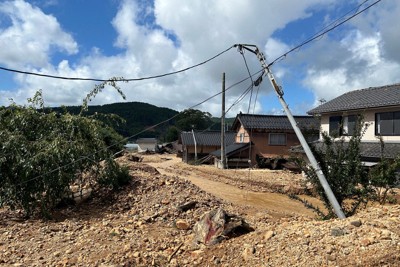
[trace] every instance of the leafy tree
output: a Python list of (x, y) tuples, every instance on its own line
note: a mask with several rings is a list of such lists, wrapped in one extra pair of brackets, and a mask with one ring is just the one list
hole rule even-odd
[[(101, 180), (100, 185), (106, 185), (117, 189), (119, 184), (125, 184), (127, 172), (119, 168), (111, 158), (114, 152), (120, 148), (121, 137), (116, 134), (114, 130), (92, 116), (87, 117), (66, 113), (45, 112), (40, 90), (32, 99), (28, 99), (30, 106), (19, 106), (13, 103), (10, 107), (0, 107), (0, 202), (0, 206), (8, 206), (13, 209), (23, 209), (26, 215), (30, 215), (39, 209), (43, 215), (48, 216), (57, 203), (63, 198), (71, 193), (70, 184), (78, 182), (82, 182), (85, 175), (90, 176), (95, 182)], [(110, 182), (110, 177), (117, 180)]]
[(178, 128), (174, 126), (170, 126), (168, 130), (165, 137), (165, 141), (168, 142), (172, 142), (176, 140), (178, 140), (179, 136), (179, 132), (180, 132)]
[(213, 123), (211, 118), (212, 118), (211, 114), (208, 112), (203, 112), (199, 110), (193, 109), (187, 109), (183, 111), (176, 117), (176, 121), (175, 126), (184, 131), (189, 131), (193, 129), (196, 130), (204, 130), (211, 126)]

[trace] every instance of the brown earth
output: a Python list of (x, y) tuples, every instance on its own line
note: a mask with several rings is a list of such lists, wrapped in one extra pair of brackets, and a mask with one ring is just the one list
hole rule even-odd
[[(184, 164), (173, 155), (145, 155), (143, 162), (131, 162), (125, 157), (118, 159), (121, 163), (129, 165), (132, 178), (131, 184), (119, 192), (95, 191), (89, 200), (78, 205), (61, 208), (55, 211), (54, 219), (46, 221), (35, 219), (23, 220), (14, 212), (4, 209), (0, 211), (0, 265), (9, 266), (288, 266), (400, 266), (400, 205), (371, 206), (350, 218), (339, 220), (320, 221), (307, 209), (286, 195), (290, 193), (302, 194), (303, 176), (283, 171), (255, 170), (218, 170), (211, 166), (192, 166)], [(193, 227), (203, 213), (219, 207), (243, 218), (256, 230), (248, 234), (226, 240), (219, 244), (208, 247), (194, 243)], [(195, 208), (183, 212), (176, 207), (191, 201), (197, 201)], [(317, 205), (321, 205), (319, 201), (310, 197), (307, 199)]]

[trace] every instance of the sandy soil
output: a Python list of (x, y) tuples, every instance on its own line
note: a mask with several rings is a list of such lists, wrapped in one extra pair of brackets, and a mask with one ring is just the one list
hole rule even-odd
[[(19, 213), (0, 208), (0, 266), (208, 266), (400, 266), (400, 205), (373, 205), (350, 218), (319, 221), (313, 214), (286, 195), (290, 193), (302, 194), (303, 176), (283, 171), (253, 170), (218, 170), (211, 166), (192, 166), (184, 164), (173, 155), (145, 155), (143, 162), (132, 162), (125, 156), (118, 159), (120, 163), (129, 166), (132, 182), (121, 191), (95, 190), (92, 196), (82, 203), (57, 209), (52, 220), (33, 218), (26, 220), (19, 217)], [(194, 227), (202, 215), (217, 208), (221, 208), (244, 219), (256, 231), (223, 241), (215, 246), (207, 246), (194, 242), (196, 233)], [(196, 202), (195, 207), (186, 211), (177, 208), (187, 202)], [(317, 204), (318, 200), (309, 198)]]
[[(247, 207), (249, 213), (262, 211), (267, 212), (275, 217), (283, 217), (289, 215), (299, 215), (315, 217), (315, 213), (308, 209), (300, 202), (290, 199), (287, 195), (291, 189), (299, 188), (291, 191), (298, 193), (304, 180), (301, 175), (283, 171), (238, 169), (230, 170), (223, 170), (217, 169), (213, 166), (205, 165), (195, 166), (182, 163), (180, 158), (176, 157), (164, 157), (160, 159), (159, 157), (145, 157), (144, 162), (156, 168), (162, 174), (188, 180), (205, 191), (217, 197), (234, 204)], [(300, 196), (322, 208), (322, 204), (319, 200), (303, 195)], [(286, 185), (286, 189), (285, 194), (271, 191), (279, 191), (281, 185)], [(267, 187), (271, 192), (265, 192)], [(268, 186), (268, 187), (263, 186), (262, 182)]]

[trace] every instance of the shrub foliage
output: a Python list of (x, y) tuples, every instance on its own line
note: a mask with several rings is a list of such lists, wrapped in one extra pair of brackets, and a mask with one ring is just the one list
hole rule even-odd
[(400, 185), (400, 177), (399, 173), (400, 167), (400, 157), (395, 158), (394, 160), (390, 160), (384, 157), (385, 144), (382, 139), (380, 139), (381, 149), (381, 157), (380, 161), (377, 165), (372, 168), (369, 174), (370, 183), (374, 191), (374, 200), (378, 201), (381, 205), (388, 201), (392, 201), (391, 196), (396, 193), (392, 190)]
[[(322, 133), (322, 141), (319, 145), (309, 145), (331, 189), (343, 211), (346, 216), (350, 216), (355, 213), (361, 204), (366, 204), (370, 197), (371, 191), (368, 179), (368, 173), (362, 164), (360, 152), (360, 145), (362, 137), (368, 125), (363, 128), (363, 122), (360, 117), (353, 135), (346, 141), (345, 137), (331, 136), (325, 132)], [(314, 189), (322, 200), (328, 212), (326, 213), (307, 202), (308, 207), (315, 209), (322, 218), (325, 219), (336, 217), (334, 211), (322, 185), (319, 180), (314, 168), (310, 167), (305, 161), (298, 160), (299, 165), (306, 175), (308, 181), (312, 184)]]
[[(320, 167), (338, 202), (346, 216), (353, 215), (359, 206), (368, 202), (370, 191), (368, 180), (368, 173), (362, 164), (360, 154), (360, 136), (354, 136), (347, 142), (342, 139), (336, 141), (325, 133), (322, 133), (323, 139), (321, 147), (312, 146), (310, 147), (316, 159), (319, 163)], [(305, 173), (308, 180), (312, 184), (314, 189), (322, 199), (324, 204), (328, 211), (327, 215), (318, 209), (318, 213), (324, 218), (330, 218), (335, 217), (335, 214), (314, 169), (302, 162), (301, 167)]]
[[(400, 160), (389, 161), (383, 157), (383, 152), (384, 144), (381, 139), (382, 153), (382, 157), (380, 162), (374, 168), (369, 169), (363, 165), (360, 152), (361, 139), (369, 125), (363, 123), (362, 117), (360, 117), (353, 136), (347, 137), (330, 136), (325, 132), (322, 133), (322, 140), (319, 145), (311, 144), (310, 147), (320, 167), (338, 202), (346, 216), (350, 216), (354, 214), (360, 206), (365, 206), (371, 200), (377, 200), (382, 204), (387, 201), (388, 193), (392, 188), (399, 184), (398, 171), (400, 167)], [(328, 212), (326, 213), (297, 196), (291, 196), (301, 201), (308, 207), (313, 209), (324, 219), (336, 217), (332, 207), (318, 178), (314, 169), (307, 164), (304, 160), (297, 158), (297, 163), (305, 174), (308, 181), (312, 184), (313, 188), (322, 200)]]
[[(12, 105), (0, 108), (0, 206), (8, 206), (14, 209), (22, 209), (26, 215), (30, 215), (34, 212), (39, 210), (45, 215), (49, 213), (62, 198), (70, 194), (70, 185), (80, 179), (86, 174), (90, 174), (95, 180), (107, 180), (104, 175), (113, 175), (122, 181), (121, 174), (127, 175), (110, 159), (115, 151), (121, 149), (121, 138), (114, 130), (92, 116), (72, 115), (68, 112), (58, 113), (44, 109), (40, 90), (34, 98), (27, 100), (31, 103), (27, 106)], [(117, 187), (116, 182), (111, 182), (113, 186)]]

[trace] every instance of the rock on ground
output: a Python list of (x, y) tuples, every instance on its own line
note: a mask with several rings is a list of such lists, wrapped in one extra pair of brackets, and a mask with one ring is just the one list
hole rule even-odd
[[(48, 221), (35, 218), (24, 220), (18, 217), (18, 213), (4, 209), (0, 210), (0, 265), (9, 266), (230, 266), (400, 266), (400, 205), (372, 206), (347, 219), (323, 221), (307, 217), (297, 216), (287, 216), (276, 218), (265, 212), (253, 213), (249, 214), (246, 207), (232, 205), (201, 190), (189, 182), (178, 177), (162, 175), (146, 164), (146, 158), (141, 162), (133, 162), (126, 160), (131, 167), (132, 183), (119, 192), (97, 191), (89, 201), (76, 206), (61, 209), (56, 211), (53, 219)], [(193, 246), (194, 235), (193, 228), (203, 214), (217, 208), (221, 208), (232, 214), (242, 217), (255, 231), (247, 234), (225, 240), (213, 246)], [(178, 208), (187, 203), (195, 203), (187, 209)], [(272, 175), (279, 177), (279, 172)], [(186, 172), (191, 167), (186, 166)], [(264, 184), (257, 187), (268, 186)]]

